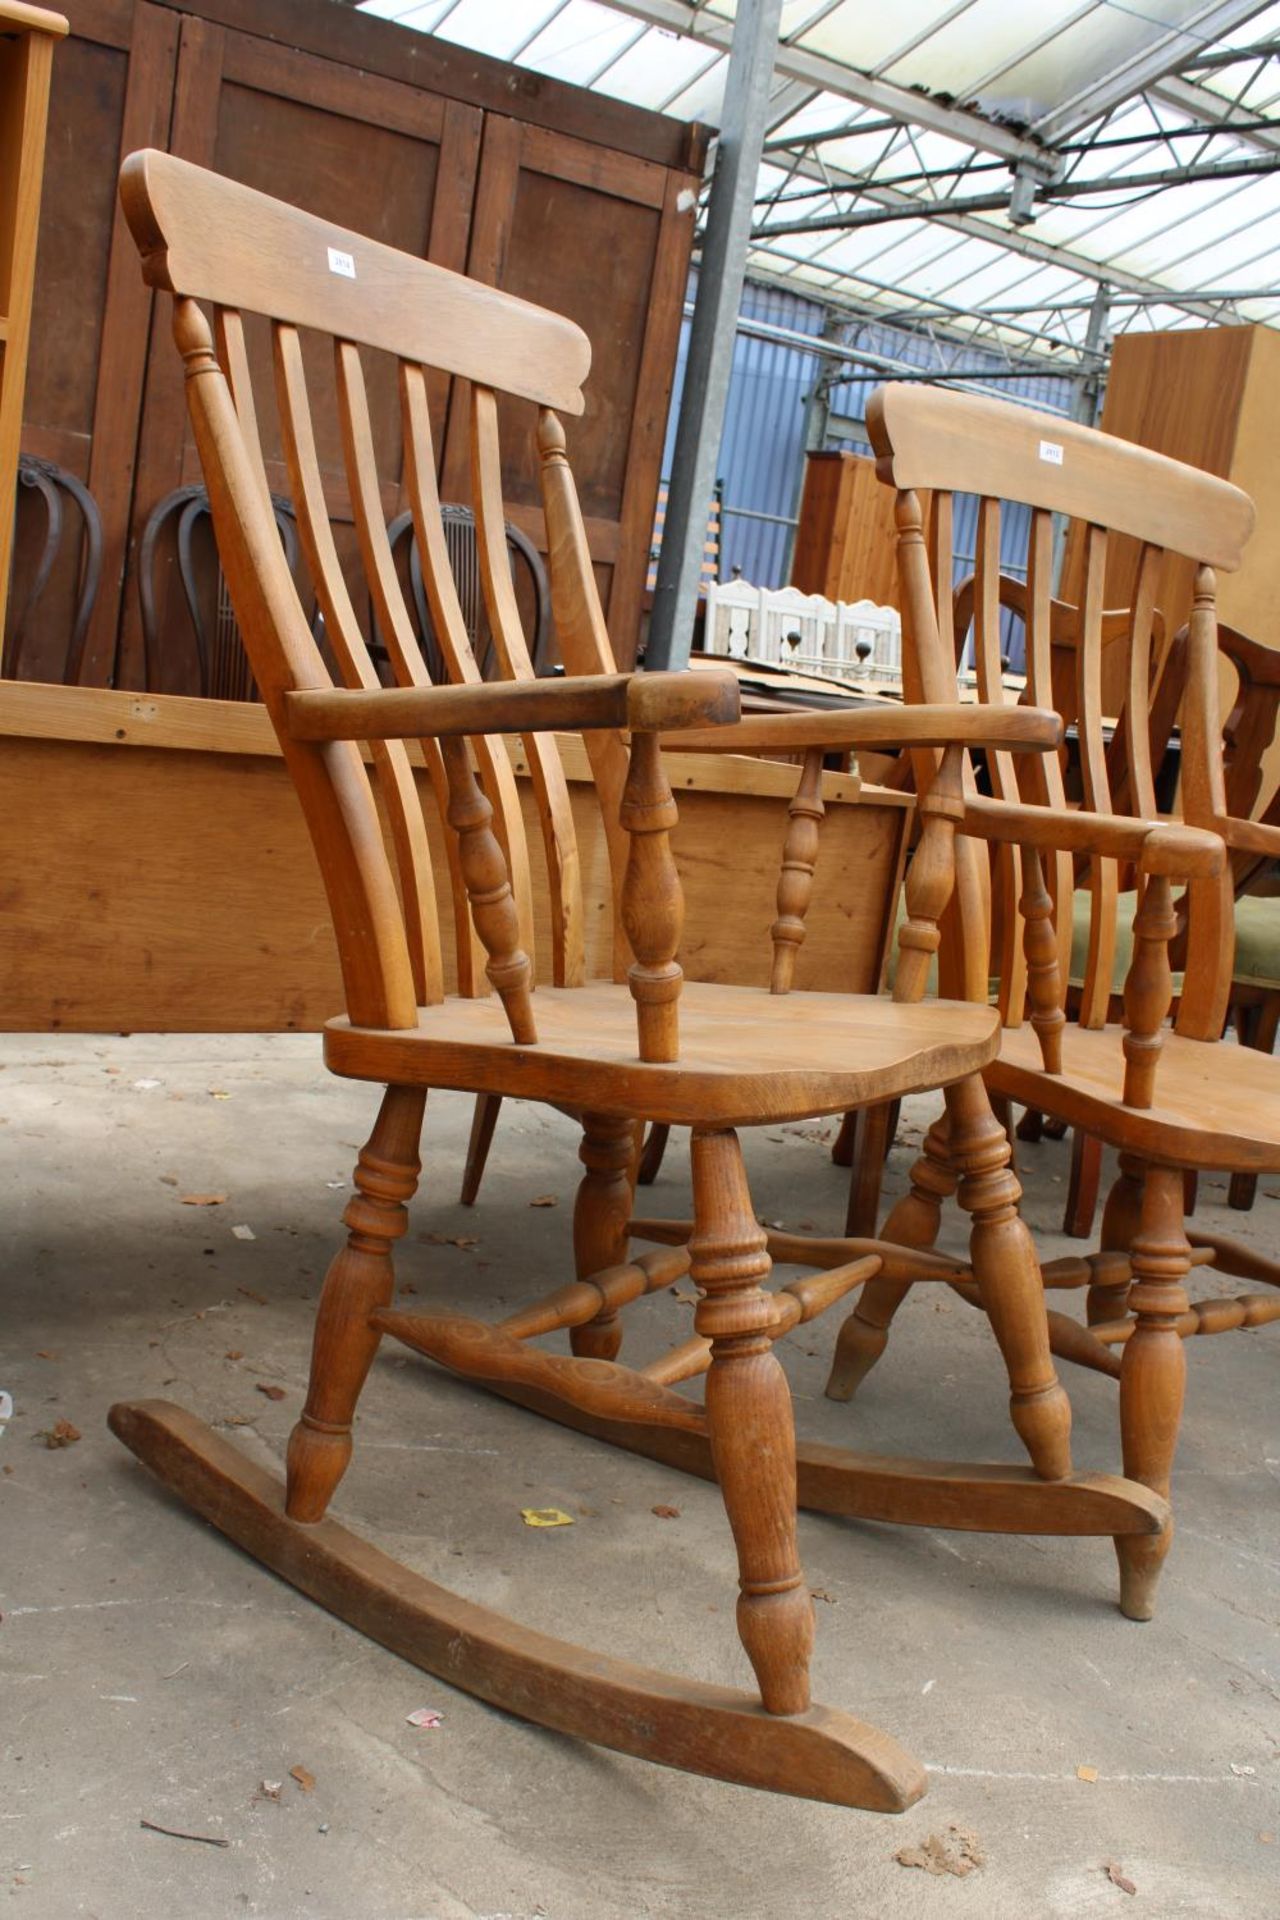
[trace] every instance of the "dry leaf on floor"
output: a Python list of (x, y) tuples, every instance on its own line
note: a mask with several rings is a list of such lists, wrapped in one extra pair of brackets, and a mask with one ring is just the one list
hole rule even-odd
[(1123, 1892), (1129, 1895), (1136, 1895), (1137, 1891), (1136, 1885), (1127, 1875), (1119, 1864), (1113, 1861), (1109, 1861), (1104, 1864), (1104, 1869), (1111, 1883)]
[(830, 1604), (836, 1604), (836, 1598), (825, 1588), (809, 1589), (811, 1598)]
[(259, 1382), (256, 1386), (256, 1390), (272, 1401), (282, 1401), (286, 1396), (286, 1389), (277, 1385)]
[(242, 1241), (254, 1241), (257, 1237), (253, 1229), (248, 1224), (237, 1224), (232, 1227), (233, 1236)]
[(413, 1711), (406, 1717), (407, 1723), (417, 1728), (426, 1729), (438, 1728), (443, 1722), (443, 1713), (433, 1708), (423, 1707)]
[(233, 1349), (226, 1352), (225, 1357), (228, 1361), (238, 1361), (244, 1357), (242, 1350)]
[(672, 1519), (681, 1517), (681, 1510), (677, 1507), (666, 1504), (656, 1504), (651, 1509), (652, 1514), (663, 1519)]
[(290, 1768), (290, 1775), (295, 1781), (303, 1792), (309, 1793), (314, 1790), (316, 1783), (316, 1778), (302, 1763)]
[(930, 1875), (964, 1877), (986, 1865), (986, 1858), (979, 1836), (952, 1823), (945, 1834), (931, 1834), (920, 1846), (900, 1848), (894, 1856), (896, 1862), (905, 1867), (921, 1869)]
[(275, 1801), (280, 1801), (283, 1785), (283, 1781), (273, 1781), (264, 1779), (259, 1782), (258, 1791), (260, 1796)]
[(1096, 1783), (1099, 1777), (1097, 1767), (1082, 1764), (1076, 1767), (1076, 1777), (1085, 1783)]
[(253, 1289), (241, 1285), (237, 1287), (237, 1292), (259, 1304), (266, 1305), (267, 1301), (266, 1297)]
[(42, 1439), (49, 1450), (66, 1448), (80, 1441), (82, 1437), (81, 1432), (69, 1421), (64, 1418), (59, 1418), (51, 1430), (41, 1430), (36, 1437)]
[(521, 1510), (521, 1518), (527, 1527), (542, 1529), (569, 1526), (575, 1524), (573, 1517), (558, 1509), (552, 1508), (540, 1509), (526, 1508)]
[(534, 1197), (529, 1203), (530, 1208), (550, 1208), (558, 1205), (558, 1196), (551, 1194)]
[(180, 1204), (193, 1207), (210, 1207), (223, 1204), (229, 1196), (225, 1193), (189, 1194), (180, 1196)]
[(418, 1235), (419, 1240), (425, 1243), (444, 1246), (451, 1246), (461, 1249), (470, 1250), (480, 1245), (478, 1237), (465, 1235), (449, 1236), (434, 1232), (423, 1232)]
[(47, 1361), (55, 1361), (60, 1358), (60, 1354), (59, 1350), (44, 1349), (36, 1351), (36, 1357), (40, 1358)]

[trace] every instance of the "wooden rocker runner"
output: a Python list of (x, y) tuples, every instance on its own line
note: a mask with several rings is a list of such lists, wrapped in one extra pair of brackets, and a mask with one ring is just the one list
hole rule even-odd
[[(948, 891), (962, 747), (952, 746), (926, 796), (896, 1001), (683, 984), (677, 957), (683, 903), (669, 840), (677, 818), (658, 745), (661, 731), (699, 728), (736, 736), (737, 692), (728, 675), (579, 675), (560, 681), (379, 688), (358, 628), (326, 513), (299, 328), (331, 336), (347, 481), (379, 626), (388, 633), (398, 593), (379, 500), (361, 348), (396, 357), (409, 495), (437, 632), (458, 634), (459, 611), (441, 535), (427, 365), (471, 383), (476, 517), (484, 552), (503, 539), (495, 387), (538, 408), (548, 538), (560, 642), (604, 632), (557, 410), (580, 413), (589, 343), (571, 322), (344, 231), (163, 154), (142, 152), (125, 163), (121, 196), (151, 286), (173, 293), (175, 333), (225, 572), (251, 662), (301, 799), (328, 891), (348, 1003), (324, 1039), (330, 1068), (386, 1087), (319, 1306), (306, 1407), (291, 1437), (283, 1488), (184, 1411), (164, 1403), (120, 1404), (110, 1415), (115, 1433), (198, 1512), (299, 1588), (408, 1659), (506, 1709), (559, 1730), (696, 1772), (854, 1806), (901, 1810), (923, 1791), (922, 1769), (887, 1736), (809, 1700), (813, 1608), (796, 1550), (797, 1467), (790, 1394), (772, 1342), (873, 1276), (955, 1277), (956, 1263), (888, 1248), (811, 1249), (818, 1275), (769, 1293), (770, 1241), (753, 1216), (736, 1131), (945, 1086), (973, 1229), (972, 1273), (1005, 1354), (1030, 1470), (873, 1461), (814, 1447), (801, 1452), (801, 1496), (816, 1507), (948, 1524), (1129, 1535), (1159, 1532), (1164, 1502), (1119, 1480), (1070, 1476), (1068, 1405), (1050, 1360), (1040, 1276), (980, 1074), (998, 1046), (997, 1016), (984, 1006), (918, 1002)], [(536, 1634), (407, 1572), (325, 1516), (351, 1455), (355, 1404), (384, 1333), (559, 1418), (716, 1477), (740, 1560), (739, 1631), (759, 1683), (759, 1697), (672, 1678)], [(585, 1172), (573, 1225), (578, 1278), (495, 1329), (463, 1318), (394, 1311), (391, 1255), (418, 1180), (420, 1127), (429, 1086), (538, 1098), (583, 1112)], [(502, 797), (506, 733), (545, 743), (551, 727), (581, 730), (626, 766), (617, 810), (626, 851), (621, 913), (633, 957), (627, 981), (534, 988), (507, 861), (475, 763)], [(695, 1219), (688, 1245), (628, 1259), (634, 1129), (644, 1119), (691, 1126)], [(269, 319), (281, 450), (306, 560), (346, 686), (335, 688), (305, 618), (271, 513), (242, 309)], [(417, 740), (444, 810), (493, 994), (446, 997), (428, 843), (405, 741)], [(700, 1292), (691, 1342), (641, 1372), (617, 1363), (620, 1307), (688, 1270)], [(549, 755), (535, 762), (562, 872), (576, 860)], [(1032, 711), (996, 723), (1009, 750), (1051, 745), (1058, 723)], [(957, 715), (892, 716), (905, 739), (945, 740)], [(672, 1391), (673, 1382), (706, 1371), (705, 1409)], [(534, 1335), (569, 1327), (573, 1357), (539, 1350)], [(368, 743), (389, 833), (384, 837), (359, 741)]]

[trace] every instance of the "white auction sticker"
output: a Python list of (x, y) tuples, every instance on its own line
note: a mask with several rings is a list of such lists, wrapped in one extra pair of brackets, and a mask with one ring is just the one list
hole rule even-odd
[(334, 274), (354, 280), (356, 276), (355, 258), (349, 253), (330, 247), (327, 249), (329, 269)]
[(1039, 457), (1042, 462), (1059, 466), (1063, 465), (1064, 457), (1064, 450), (1062, 444), (1042, 439), (1039, 443)]

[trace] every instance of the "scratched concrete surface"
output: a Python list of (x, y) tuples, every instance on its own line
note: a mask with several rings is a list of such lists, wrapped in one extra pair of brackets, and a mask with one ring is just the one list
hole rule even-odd
[[(802, 1518), (800, 1539), (819, 1617), (814, 1692), (888, 1728), (928, 1764), (928, 1797), (900, 1819), (840, 1811), (689, 1778), (543, 1733), (449, 1690), (325, 1616), (187, 1515), (107, 1434), (106, 1407), (120, 1395), (167, 1394), (224, 1427), (259, 1460), (278, 1465), (304, 1384), (312, 1307), (373, 1095), (324, 1077), (314, 1039), (137, 1038), (0, 1040), (0, 1381), (17, 1408), (0, 1444), (0, 1880), (7, 1912), (33, 1920), (228, 1920), (458, 1920), (467, 1916), (594, 1920), (892, 1916), (1035, 1920), (1133, 1914), (1241, 1920), (1280, 1912), (1277, 1330), (1195, 1342), (1176, 1488), (1179, 1531), (1155, 1623), (1139, 1628), (1118, 1616), (1110, 1544), (947, 1534)], [(374, 1366), (340, 1514), (425, 1573), (556, 1633), (719, 1682), (747, 1679), (733, 1628), (734, 1562), (715, 1491), (462, 1388), (396, 1349)], [(455, 1202), (470, 1103), (443, 1095), (427, 1114), (424, 1187), (399, 1272), (422, 1296), (489, 1314), (566, 1276), (575, 1137), (569, 1122), (525, 1106), (505, 1111), (481, 1205), (468, 1215)], [(919, 1294), (905, 1309), (888, 1356), (850, 1410), (821, 1398), (828, 1333), (820, 1324), (787, 1344), (800, 1424), (814, 1437), (902, 1452), (1015, 1459), (1000, 1371), (985, 1324), (960, 1303)], [(753, 1135), (747, 1151), (762, 1216), (829, 1230), (843, 1218), (843, 1187), (817, 1126)], [(1078, 1461), (1108, 1467), (1117, 1459), (1112, 1383), (1073, 1373)], [(1049, 1143), (1022, 1151), (1030, 1223), (1056, 1253), (1067, 1149)], [(986, 1864), (965, 1878), (928, 1876), (894, 1857), (954, 1824), (977, 1835)], [(1251, 1216), (1226, 1216), (1221, 1187), (1206, 1191), (1203, 1214), (1274, 1250), (1280, 1199), (1265, 1194)], [(646, 1357), (684, 1328), (689, 1307), (664, 1294), (634, 1324), (630, 1352)], [(676, 1142), (651, 1207), (686, 1209), (685, 1158)], [(889, 1172), (898, 1188), (931, 1103), (914, 1102)], [(561, 1506), (576, 1524), (536, 1533), (519, 1520), (522, 1506)], [(218, 1848), (142, 1830), (142, 1820), (228, 1842)], [(52, 1451), (37, 1437), (64, 1418), (81, 1440)], [(425, 1704), (444, 1715), (434, 1731), (406, 1723)], [(180, 1205), (190, 1193), (226, 1194), (217, 1208)], [(1106, 1875), (1110, 1861), (1138, 1888), (1132, 1897)]]

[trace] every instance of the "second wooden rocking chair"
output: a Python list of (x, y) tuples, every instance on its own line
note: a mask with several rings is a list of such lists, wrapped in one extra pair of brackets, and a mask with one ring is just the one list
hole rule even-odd
[[(901, 1810), (923, 1791), (923, 1770), (887, 1736), (809, 1699), (813, 1607), (797, 1554), (796, 1507), (989, 1529), (1152, 1537), (1165, 1525), (1164, 1501), (1119, 1479), (1070, 1474), (1068, 1405), (1050, 1358), (1039, 1271), (980, 1074), (998, 1046), (997, 1016), (985, 1006), (919, 1001), (950, 883), (963, 746), (951, 744), (926, 793), (895, 1000), (684, 984), (677, 960), (683, 903), (669, 840), (677, 818), (659, 747), (663, 730), (736, 736), (737, 692), (729, 676), (581, 674), (561, 681), (430, 687), (418, 653), (417, 685), (378, 687), (338, 563), (321, 484), (299, 329), (331, 336), (351, 502), (382, 631), (396, 591), (369, 426), (361, 347), (397, 359), (409, 496), (437, 632), (466, 641), (441, 531), (426, 366), (471, 382), (477, 524), (483, 553), (502, 554), (496, 387), (536, 408), (558, 629), (606, 643), (558, 412), (581, 412), (589, 343), (573, 324), (159, 153), (126, 162), (121, 197), (151, 285), (174, 294), (174, 327), (223, 562), (251, 662), (305, 813), (328, 891), (348, 1004), (324, 1035), (329, 1068), (386, 1087), (318, 1310), (309, 1390), (280, 1485), (191, 1415), (162, 1401), (117, 1405), (112, 1429), (194, 1509), (310, 1596), (430, 1672), (538, 1723), (678, 1767), (854, 1806)], [(673, 1678), (533, 1632), (410, 1573), (326, 1515), (350, 1459), (355, 1406), (384, 1335), (539, 1411), (719, 1481), (738, 1553), (740, 1633), (760, 1697)], [(795, 1443), (789, 1389), (773, 1343), (877, 1274), (955, 1278), (959, 1262), (882, 1247), (779, 1246), (754, 1217), (735, 1128), (843, 1110), (944, 1086), (972, 1229), (972, 1270), (1009, 1366), (1014, 1421), (1032, 1468), (884, 1460)], [(393, 1307), (392, 1253), (419, 1177), (419, 1133), (430, 1086), (533, 1097), (582, 1112), (584, 1173), (575, 1214), (576, 1277), (498, 1324)], [(621, 913), (633, 956), (627, 980), (534, 987), (502, 846), (474, 765), (504, 765), (503, 733), (547, 749), (535, 762), (561, 874), (574, 870), (571, 823), (559, 808), (552, 727), (581, 730), (622, 777), (613, 837), (627, 846)], [(269, 317), (280, 435), (301, 541), (347, 687), (332, 685), (274, 530), (242, 318), (245, 308)], [(695, 1220), (683, 1246), (629, 1257), (633, 1129), (643, 1119), (691, 1126)], [(427, 838), (405, 740), (412, 739), (439, 787), (493, 995), (445, 996)], [(642, 1370), (618, 1364), (619, 1309), (688, 1272), (700, 1292), (691, 1339)], [(1057, 739), (1054, 719), (1027, 711), (979, 727), (950, 710), (893, 716), (900, 738), (941, 745), (956, 729), (1033, 751)], [(818, 1271), (767, 1292), (772, 1249)], [(389, 834), (388, 850), (359, 741), (369, 744)], [(538, 1335), (568, 1329), (572, 1357), (537, 1346)], [(705, 1372), (705, 1406), (673, 1390)], [(490, 619), (506, 620), (502, 592), (490, 593)]]

